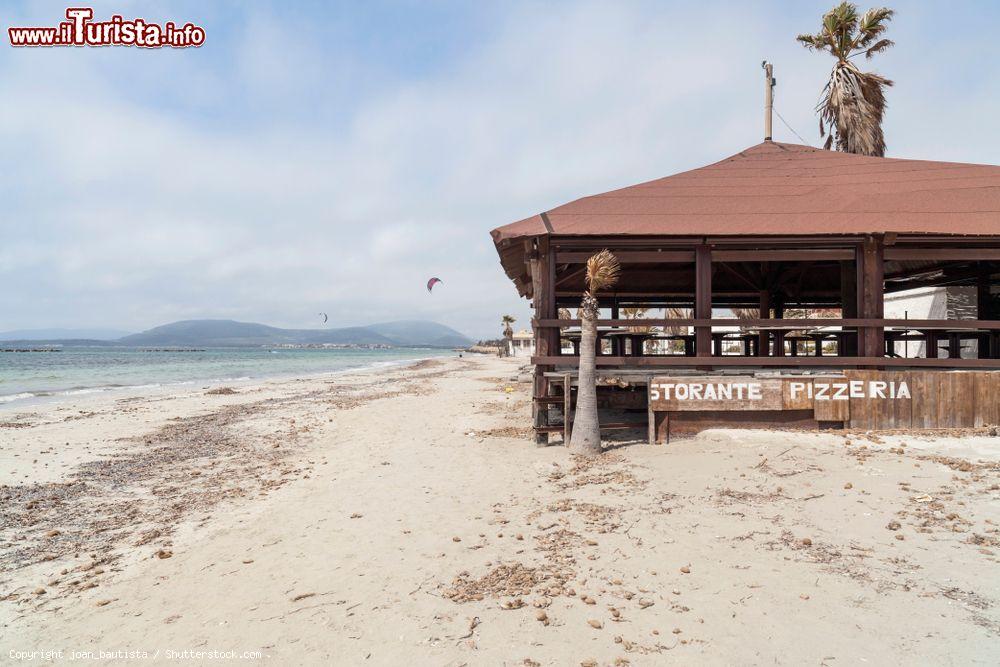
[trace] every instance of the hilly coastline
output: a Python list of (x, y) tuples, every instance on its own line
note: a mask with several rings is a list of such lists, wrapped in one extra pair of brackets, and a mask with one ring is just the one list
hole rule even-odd
[(35, 345), (44, 344), (121, 346), (212, 347), (253, 347), (274, 345), (370, 345), (402, 347), (464, 347), (474, 343), (467, 336), (449, 327), (431, 321), (415, 320), (389, 322), (363, 326), (322, 329), (285, 329), (257, 323), (239, 322), (231, 320), (186, 320), (163, 325), (139, 333), (128, 335), (112, 340), (52, 338), (47, 340), (9, 337), (0, 332), (0, 341), (9, 344), (30, 342)]

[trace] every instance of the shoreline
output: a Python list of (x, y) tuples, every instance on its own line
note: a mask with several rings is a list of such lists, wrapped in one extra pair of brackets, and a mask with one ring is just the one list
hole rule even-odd
[(251, 663), (486, 664), (658, 664), (668, 660), (702, 664), (790, 662), (989, 663), (1000, 659), (1000, 584), (992, 574), (1000, 560), (1000, 438), (714, 430), (661, 447), (622, 435), (596, 460), (577, 460), (562, 446), (536, 447), (530, 440), (530, 383), (515, 382), (519, 361), (470, 356), (429, 360), (386, 371), (256, 383), (230, 395), (194, 391), (170, 397), (104, 401), (87, 409), (40, 406), (34, 426), (9, 430), (0, 451), (6, 476), (0, 485), (0, 654), (37, 647), (74, 651), (120, 648), (250, 652)]
[[(163, 390), (168, 392), (179, 388), (204, 384), (210, 385), (222, 383), (232, 384), (262, 382), (273, 380), (278, 381), (297, 378), (310, 379), (316, 377), (330, 376), (366, 369), (374, 370), (404, 366), (428, 359), (449, 358), (453, 351), (448, 350), (436, 355), (403, 358), (389, 361), (369, 360), (371, 362), (332, 370), (309, 372), (287, 370), (228, 378), (196, 378), (183, 380), (134, 384), (108, 384), (77, 386), (61, 389), (37, 390), (19, 392), (11, 394), (0, 394), (0, 419), (6, 410), (29, 408), (61, 400), (71, 400), (75, 397), (107, 394), (113, 392), (128, 392), (132, 397), (145, 395), (142, 390)], [(426, 348), (413, 348), (421, 350)]]

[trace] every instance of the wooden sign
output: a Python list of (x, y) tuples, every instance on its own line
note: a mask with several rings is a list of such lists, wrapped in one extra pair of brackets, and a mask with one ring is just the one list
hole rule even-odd
[(759, 379), (751, 377), (715, 377), (696, 378), (687, 377), (665, 378), (654, 378), (649, 385), (649, 401), (653, 411), (741, 411), (782, 410), (782, 379)]
[[(743, 421), (752, 420), (752, 413), (779, 411), (783, 413), (809, 414), (816, 423), (838, 423), (854, 428), (874, 429), (975, 427), (1000, 423), (1000, 372), (847, 370), (840, 374), (771, 376), (664, 376), (652, 378), (648, 386), (650, 413), (719, 412), (749, 412)], [(727, 421), (720, 413), (718, 421)]]

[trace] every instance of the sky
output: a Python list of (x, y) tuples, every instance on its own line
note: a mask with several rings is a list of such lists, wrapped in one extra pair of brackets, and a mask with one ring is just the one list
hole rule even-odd
[[(503, 274), (488, 231), (568, 201), (715, 162), (763, 140), (763, 59), (775, 63), (776, 111), (774, 139), (821, 146), (814, 108), (833, 61), (828, 55), (808, 52), (793, 40), (801, 32), (815, 32), (834, 0), (782, 2), (499, 2), (93, 2), (96, 20), (115, 15), (202, 25), (208, 35), (202, 48), (145, 50), (130, 47), (13, 49), (3, 33), (0, 57), (0, 328), (99, 327), (137, 331), (179, 319), (222, 318), (304, 328), (321, 327), (319, 312), (328, 312), (330, 327), (403, 319), (433, 319), (477, 338), (498, 337), (504, 312), (529, 327), (529, 308)], [(863, 65), (894, 80), (885, 125), (889, 156), (1000, 164), (1000, 60), (995, 55), (1000, 3), (984, 2), (893, 2), (897, 14), (888, 33), (897, 46)], [(65, 2), (4, 2), (3, 26), (55, 25), (64, 17)], [(423, 286), (432, 275), (444, 280), (430, 295)]]

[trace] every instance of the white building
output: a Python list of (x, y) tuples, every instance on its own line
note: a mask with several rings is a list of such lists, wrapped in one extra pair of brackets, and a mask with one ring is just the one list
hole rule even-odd
[[(977, 292), (975, 287), (928, 287), (886, 294), (884, 302), (884, 318), (891, 319), (977, 319)], [(893, 352), (905, 358), (926, 357), (925, 342), (895, 342)], [(968, 341), (963, 344), (962, 357), (974, 359), (977, 355), (977, 342)], [(946, 350), (943, 346), (939, 352), (941, 357), (948, 357)]]
[(534, 352), (534, 335), (529, 329), (523, 329), (514, 333), (512, 338), (513, 348), (513, 354), (516, 356), (520, 355), (531, 356)]

